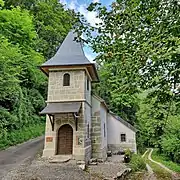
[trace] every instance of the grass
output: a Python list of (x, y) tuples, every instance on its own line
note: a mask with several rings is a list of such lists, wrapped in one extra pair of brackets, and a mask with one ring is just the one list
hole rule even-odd
[(5, 149), (9, 147), (26, 141), (33, 138), (40, 136), (44, 134), (45, 127), (45, 123), (42, 123), (38, 124), (34, 124), (27, 127), (24, 127), (20, 129), (9, 132), (8, 131), (5, 137), (4, 135), (4, 137), (0, 139), (0, 150)]
[(152, 169), (156, 176), (158, 180), (171, 180), (171, 174), (161, 167), (155, 163), (154, 163), (148, 159), (148, 156), (150, 152), (150, 150), (149, 150), (144, 157), (146, 163), (149, 164), (149, 165)]
[(169, 159), (162, 155), (158, 153), (157, 149), (154, 149), (153, 153), (152, 154), (152, 159), (163, 164), (164, 165), (168, 168), (176, 172), (179, 172), (180, 174), (180, 163), (178, 166), (178, 164), (171, 161)]

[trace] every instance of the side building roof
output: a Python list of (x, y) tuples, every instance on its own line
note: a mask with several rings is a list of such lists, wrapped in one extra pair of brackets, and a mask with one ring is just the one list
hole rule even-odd
[(110, 112), (108, 113), (111, 115), (117, 120), (130, 129), (135, 132), (137, 132), (137, 129), (131, 125), (131, 124), (124, 120), (120, 117), (115, 114), (116, 113)]

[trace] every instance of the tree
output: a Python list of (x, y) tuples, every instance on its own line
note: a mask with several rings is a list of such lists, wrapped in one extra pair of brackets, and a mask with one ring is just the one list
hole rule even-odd
[[(176, 88), (176, 87), (179, 82), (179, 48), (180, 43), (178, 26), (179, 24), (179, 11), (180, 5), (174, 0), (170, 0), (166, 1), (162, 0), (152, 0), (148, 1), (142, 0), (129, 0), (123, 1), (119, 0), (112, 4), (110, 10), (102, 6), (98, 3), (91, 4), (88, 8), (89, 11), (96, 11), (97, 17), (101, 20), (96, 25), (96, 27), (92, 27), (82, 16), (79, 16), (79, 24), (77, 30), (80, 33), (84, 32), (87, 38), (86, 40), (98, 55), (97, 61), (99, 64), (100, 77), (104, 79), (102, 87), (109, 87), (104, 89), (100, 87), (99, 89), (103, 91), (102, 94), (109, 94), (108, 98), (111, 105), (121, 112), (124, 106), (133, 109), (135, 108), (131, 101), (135, 102), (133, 94), (138, 93), (139, 88), (146, 89), (150, 88), (155, 91), (150, 95), (158, 96), (159, 101), (165, 102), (172, 98), (173, 94), (171, 90)], [(107, 72), (103, 74), (105, 67)]]
[(180, 148), (180, 120), (179, 122), (180, 116), (170, 116), (170, 118), (168, 120), (167, 126), (166, 126), (164, 135), (163, 135), (161, 140), (162, 140), (161, 144), (162, 144), (163, 151), (166, 155), (170, 157), (172, 161), (174, 161), (178, 163), (180, 163), (180, 154), (179, 150)]
[(38, 1), (36, 0), (26, 1), (20, 0), (16, 1), (12, 0), (8, 0), (5, 4), (5, 6), (9, 8), (12, 6), (19, 6), (23, 9), (28, 9), (30, 13), (34, 16), (33, 20), (35, 25), (35, 29), (37, 33), (39, 38), (37, 43), (35, 45), (37, 51), (42, 53), (44, 55), (45, 59), (48, 59), (52, 57), (55, 53), (62, 42), (74, 23), (74, 17), (73, 19), (74, 14), (73, 12), (69, 10), (65, 10), (62, 4), (60, 4), (58, 0), (48, 0), (46, 1), (42, 0)]
[[(0, 30), (1, 28), (0, 35), (0, 95), (0, 109), (1, 113), (0, 120), (1, 118), (0, 124), (1, 132), (0, 136), (6, 134), (6, 133), (34, 123), (40, 123), (42, 119), (38, 116), (38, 112), (44, 105), (44, 101), (43, 97), (38, 90), (38, 88), (43, 86), (46, 82), (44, 76), (42, 75), (37, 67), (39, 65), (43, 62), (43, 56), (38, 52), (36, 52), (33, 45), (36, 41), (38, 36), (37, 35), (33, 23), (32, 17), (27, 10), (23, 10), (18, 7), (17, 8), (7, 9), (0, 9)], [(34, 102), (37, 97), (38, 101)]]

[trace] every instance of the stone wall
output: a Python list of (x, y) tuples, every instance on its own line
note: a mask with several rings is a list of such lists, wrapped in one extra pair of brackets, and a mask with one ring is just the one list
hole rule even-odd
[[(49, 74), (48, 93), (48, 101), (63, 101), (80, 100), (84, 100), (85, 98), (85, 71), (83, 70), (67, 70), (69, 71), (63, 70), (60, 70), (56, 71), (51, 71)], [(63, 86), (63, 75), (66, 73), (70, 74), (70, 86)]]
[(136, 153), (136, 143), (124, 143), (120, 144), (108, 144), (108, 150), (112, 151), (114, 154), (114, 152), (123, 151), (127, 149), (130, 149), (131, 151)]
[(101, 158), (102, 155), (100, 154), (102, 153), (101, 150), (102, 139), (101, 134), (101, 127), (100, 112), (98, 112), (97, 111), (96, 116), (92, 116), (92, 129), (91, 133), (92, 143), (92, 157), (97, 158)]
[[(52, 128), (48, 117), (47, 115), (46, 127), (45, 140), (45, 144), (43, 152), (43, 156), (46, 157), (50, 157), (56, 155), (57, 150), (58, 138), (58, 132), (59, 128), (63, 125), (68, 124), (73, 128), (73, 159), (78, 160), (84, 160), (87, 164), (91, 157), (91, 141), (87, 141), (86, 138), (86, 129), (82, 108), (81, 111), (79, 115), (78, 121), (77, 132), (76, 130), (76, 126), (73, 114), (72, 113), (60, 114), (55, 115), (55, 124), (54, 131), (52, 131)], [(47, 138), (52, 138), (52, 141), (50, 142), (46, 142)]]

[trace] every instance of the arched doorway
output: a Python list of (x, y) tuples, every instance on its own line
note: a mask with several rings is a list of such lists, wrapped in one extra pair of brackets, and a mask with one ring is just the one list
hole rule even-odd
[(59, 128), (58, 135), (57, 150), (57, 154), (64, 154), (62, 155), (68, 154), (72, 154), (73, 140), (73, 130), (71, 126), (67, 124), (65, 125), (64, 125)]

